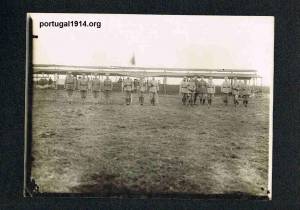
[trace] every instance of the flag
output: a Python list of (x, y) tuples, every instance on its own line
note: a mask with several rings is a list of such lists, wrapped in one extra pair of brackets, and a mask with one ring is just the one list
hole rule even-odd
[(135, 56), (134, 54), (130, 61), (131, 64), (134, 65), (135, 65)]

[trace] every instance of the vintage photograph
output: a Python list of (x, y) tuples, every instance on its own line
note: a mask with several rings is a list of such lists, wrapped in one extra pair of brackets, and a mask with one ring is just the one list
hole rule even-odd
[(215, 196), (271, 199), (272, 187), (272, 121), (274, 42), (274, 17), (265, 16), (212, 16), (105, 14), (27, 13), (27, 105), (25, 147), (25, 196), (56, 194), (75, 194), (103, 196), (124, 196), (128, 195), (161, 197), (166, 196)]

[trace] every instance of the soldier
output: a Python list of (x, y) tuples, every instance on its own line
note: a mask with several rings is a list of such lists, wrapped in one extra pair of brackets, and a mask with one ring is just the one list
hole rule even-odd
[(50, 77), (48, 81), (48, 84), (51, 89), (53, 88), (53, 83), (54, 83), (51, 77)]
[(103, 83), (103, 88), (105, 99), (105, 104), (107, 104), (111, 103), (111, 93), (113, 88), (113, 84), (110, 78), (109, 79), (109, 74), (106, 74), (106, 78)]
[(100, 100), (98, 99), (101, 88), (100, 78), (98, 78), (98, 74), (95, 74), (95, 76), (91, 82), (91, 88), (93, 95), (93, 96), (96, 101), (96, 103), (100, 103)]
[(194, 80), (196, 80), (194, 77), (192, 80), (191, 78), (188, 82), (188, 95), (189, 101), (188, 99), (188, 104), (192, 106), (193, 104), (194, 106), (194, 100), (196, 88), (196, 81)]
[(200, 104), (205, 104), (205, 101), (207, 97), (207, 83), (204, 79), (204, 75), (203, 77), (202, 75), (200, 81), (197, 82), (197, 88), (196, 86), (197, 95), (199, 95), (200, 100)]
[(221, 91), (223, 94), (223, 101), (226, 105), (228, 104), (229, 94), (231, 91), (231, 86), (229, 80), (228, 82), (228, 77), (224, 77), (224, 81), (221, 86)]
[(125, 94), (125, 101), (126, 105), (130, 105), (130, 104), (132, 100), (132, 93), (134, 90), (134, 84), (132, 79), (128, 76), (127, 77), (124, 81), (123, 83), (123, 87)]
[(137, 92), (137, 88), (139, 85), (139, 80), (138, 79), (134, 79), (133, 83), (134, 85), (133, 84), (133, 88), (132, 92), (136, 93)]
[(65, 79), (65, 88), (67, 92), (68, 100), (67, 100), (70, 105), (72, 101), (73, 90), (74, 92), (75, 86), (75, 81), (73, 75), (72, 76), (71, 72), (68, 72)]
[(82, 102), (83, 104), (87, 96), (88, 86), (88, 79), (87, 79), (85, 74), (83, 74), (82, 77), (79, 82), (79, 88), (81, 96)]
[(237, 82), (237, 77), (234, 77), (234, 80), (232, 86), (232, 92), (234, 104), (235, 106), (239, 104), (238, 100), (240, 88), (240, 85), (238, 81)]
[(199, 95), (197, 91), (198, 82), (199, 82), (196, 76), (193, 78), (195, 85), (194, 98), (193, 97), (194, 102), (193, 100), (193, 105), (196, 105), (198, 95)]
[(59, 74), (55, 73), (54, 78), (54, 85), (55, 89), (59, 89), (57, 87), (58, 75)]
[(147, 88), (147, 82), (145, 81), (143, 76), (142, 76), (139, 81), (138, 83), (137, 90), (139, 99), (140, 105), (143, 105), (144, 101), (144, 93), (146, 92)]
[(87, 76), (88, 82), (88, 92), (92, 92), (92, 76), (90, 75), (91, 76)]
[(248, 100), (251, 92), (249, 87), (247, 83), (247, 80), (244, 80), (244, 84), (241, 85), (241, 95), (243, 99), (243, 104), (246, 108), (248, 104)]
[(188, 99), (188, 92), (189, 94), (188, 88), (188, 84), (187, 77), (184, 77), (180, 85), (179, 91), (182, 95), (182, 104), (185, 105), (186, 105), (186, 103)]
[(150, 98), (150, 102), (153, 106), (157, 104), (158, 104), (158, 95), (159, 87), (158, 82), (154, 79), (156, 78), (152, 77), (152, 80), (149, 81), (149, 88)]
[(207, 88), (208, 98), (208, 105), (211, 105), (212, 103), (212, 99), (214, 95), (215, 91), (215, 85), (213, 83), (212, 77), (209, 77)]

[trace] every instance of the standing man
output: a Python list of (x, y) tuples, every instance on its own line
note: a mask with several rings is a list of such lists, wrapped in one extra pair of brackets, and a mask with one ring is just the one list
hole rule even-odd
[(90, 75), (87, 76), (88, 82), (88, 92), (92, 92), (92, 75), (88, 76)]
[(58, 75), (59, 74), (55, 73), (54, 78), (54, 83), (55, 89), (58, 89), (57, 84), (58, 79)]
[(48, 81), (48, 84), (51, 89), (53, 89), (53, 85), (54, 83), (51, 77), (51, 75)]
[(221, 86), (221, 91), (223, 94), (223, 102), (226, 104), (224, 105), (228, 105), (229, 94), (231, 91), (231, 87), (230, 83), (228, 79), (228, 77), (224, 77), (224, 81)]
[(239, 104), (238, 100), (240, 88), (240, 85), (238, 81), (237, 82), (237, 77), (234, 77), (234, 79), (232, 87), (232, 91), (234, 103), (235, 106)]
[(93, 96), (96, 101), (96, 103), (100, 103), (100, 100), (98, 99), (99, 97), (99, 95), (101, 88), (100, 78), (98, 78), (98, 74), (96, 72), (95, 76), (91, 82), (91, 88), (93, 95)]
[(196, 76), (193, 78), (195, 85), (194, 97), (193, 101), (194, 99), (193, 104), (196, 105), (197, 99), (197, 98), (199, 94), (197, 90), (198, 82), (199, 82)]
[(146, 92), (147, 88), (147, 82), (145, 81), (143, 76), (142, 76), (139, 81), (138, 83), (137, 90), (139, 99), (140, 105), (143, 105), (144, 101), (144, 93)]
[(104, 75), (106, 75), (106, 78), (103, 83), (103, 88), (105, 100), (105, 104), (111, 104), (111, 95), (113, 87), (113, 84), (110, 78), (109, 79), (109, 75), (108, 73)]
[(79, 88), (81, 96), (82, 102), (83, 104), (87, 96), (88, 86), (88, 79), (87, 79), (85, 74), (83, 74), (82, 77), (79, 82)]
[(150, 102), (153, 106), (157, 104), (158, 104), (158, 95), (159, 87), (158, 83), (155, 79), (155, 77), (152, 77), (152, 80), (149, 81), (149, 85), (150, 89), (149, 87), (150, 98)]
[(137, 88), (139, 85), (139, 80), (138, 79), (134, 79), (133, 84), (133, 88), (132, 92), (136, 93), (137, 92)]
[(188, 84), (187, 77), (185, 76), (182, 81), (180, 85), (179, 91), (182, 95), (182, 104), (185, 105), (186, 105), (186, 103), (188, 99), (188, 92), (189, 94), (188, 88)]
[(68, 98), (67, 100), (70, 105), (72, 101), (73, 90), (74, 92), (75, 86), (75, 81), (73, 76), (70, 71), (69, 71), (66, 76), (65, 81), (65, 88), (67, 92), (67, 96)]
[(197, 92), (200, 98), (200, 104), (205, 104), (205, 101), (207, 97), (207, 83), (204, 79), (204, 76), (201, 76), (201, 78), (199, 82), (197, 84)]
[(134, 91), (134, 83), (132, 79), (128, 76), (127, 77), (124, 81), (123, 84), (123, 86), (125, 94), (125, 101), (126, 105), (130, 105), (132, 100), (132, 91)]
[(251, 92), (249, 87), (247, 83), (247, 80), (244, 80), (244, 84), (241, 85), (241, 95), (243, 99), (243, 104), (246, 108), (248, 104), (248, 102), (250, 95)]
[(208, 105), (211, 105), (212, 103), (212, 99), (215, 93), (215, 85), (213, 83), (212, 77), (209, 77), (207, 88), (208, 98)]
[(194, 100), (195, 96), (196, 86), (195, 78), (191, 79), (188, 82), (188, 95), (189, 101), (188, 99), (188, 104), (192, 106), (193, 104), (194, 106)]

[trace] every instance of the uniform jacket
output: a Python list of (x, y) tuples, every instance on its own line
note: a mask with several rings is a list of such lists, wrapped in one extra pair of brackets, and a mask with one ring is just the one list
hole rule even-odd
[(196, 84), (194, 80), (190, 80), (188, 83), (188, 88), (187, 86), (189, 93), (197, 91), (196, 90)]
[(67, 75), (65, 81), (66, 89), (70, 90), (73, 89), (74, 89), (75, 85), (75, 81), (73, 76), (71, 75)]
[(147, 82), (144, 80), (139, 80), (138, 86), (137, 89), (142, 92), (145, 92), (147, 89)]
[(207, 93), (212, 94), (216, 93), (215, 92), (215, 86), (212, 81), (210, 82), (209, 80), (207, 87)]
[(221, 88), (221, 92), (224, 93), (230, 93), (231, 91), (231, 86), (229, 81), (224, 81), (222, 84)]
[(182, 81), (180, 85), (180, 92), (183, 93), (188, 93), (189, 92), (188, 89), (188, 81)]
[(82, 90), (88, 90), (88, 79), (86, 78), (81, 78), (79, 82), (79, 89)]
[(240, 90), (240, 84), (238, 82), (234, 82), (232, 86), (232, 94), (234, 95), (238, 95)]
[(93, 80), (92, 81), (92, 91), (100, 91), (101, 88), (100, 84), (101, 86), (101, 84), (99, 79), (95, 79)]
[(133, 79), (128, 78), (130, 79), (126, 78), (123, 82), (124, 91), (133, 91), (134, 89), (134, 84), (132, 80)]
[(113, 86), (112, 81), (108, 78), (109, 79), (105, 79), (103, 83), (103, 87), (105, 91), (106, 90), (111, 91)]
[(155, 80), (150, 80), (149, 83), (149, 91), (153, 93), (157, 93), (159, 90), (159, 86), (157, 81)]
[(207, 93), (207, 82), (203, 80), (201, 80), (197, 82), (197, 88), (196, 89), (197, 93)]

